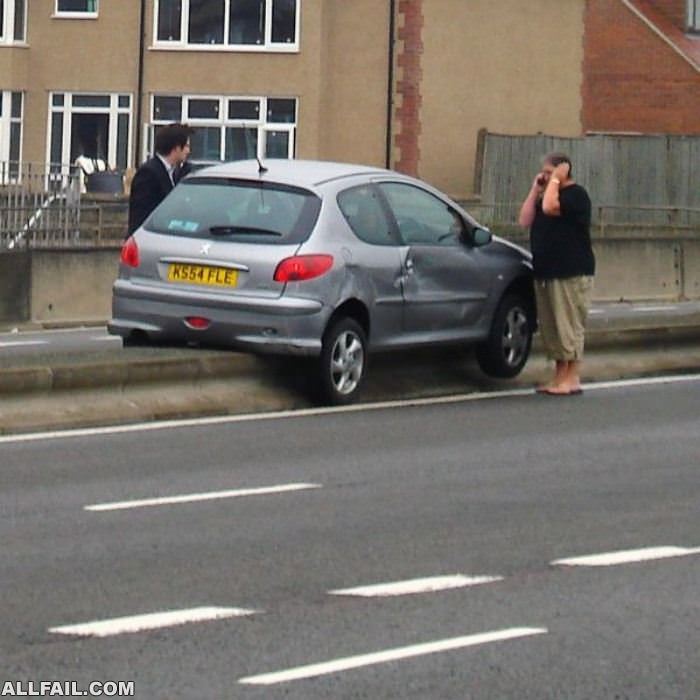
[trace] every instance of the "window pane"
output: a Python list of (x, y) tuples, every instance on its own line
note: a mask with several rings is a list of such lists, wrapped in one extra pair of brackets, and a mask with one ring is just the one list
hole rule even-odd
[(13, 92), (11, 98), (11, 118), (22, 118), (22, 92)]
[(230, 17), (229, 44), (260, 44), (264, 42), (265, 20), (265, 0), (231, 0)]
[(10, 142), (9, 157), (10, 161), (17, 162), (20, 160), (21, 130), (21, 124), (17, 122), (13, 122), (10, 126)]
[(120, 114), (118, 117), (117, 134), (117, 168), (122, 169), (126, 169), (128, 162), (128, 142), (129, 120), (129, 116), (125, 114)]
[(4, 0), (0, 0), (0, 37), (4, 37)]
[(131, 100), (129, 95), (119, 95), (118, 100), (118, 107), (121, 108), (129, 108)]
[(72, 103), (73, 107), (91, 107), (110, 108), (110, 97), (107, 95), (73, 95)]
[(426, 191), (410, 185), (383, 183), (378, 186), (386, 196), (396, 219), (403, 241), (407, 244), (455, 245), (462, 231), (463, 225), (456, 213), (444, 202)]
[[(210, 227), (239, 227), (244, 230), (239, 234), (234, 231), (227, 235), (217, 234), (217, 241), (240, 241), (246, 244), (285, 245), (301, 243), (308, 238), (316, 222), (321, 204), (320, 199), (310, 192), (294, 187), (202, 176), (183, 180), (154, 212), (148, 224), (150, 230), (171, 235), (210, 239)], [(262, 229), (275, 232), (267, 235)]]
[(180, 122), (182, 117), (182, 101), (180, 97), (168, 96), (155, 96), (154, 99), (153, 119), (159, 121), (165, 121)]
[(188, 102), (188, 118), (195, 119), (219, 119), (220, 101), (217, 99), (190, 99)]
[(272, 25), (272, 42), (277, 43), (295, 43), (296, 10), (296, 0), (273, 0)]
[(215, 160), (221, 160), (221, 129), (218, 127), (198, 127), (195, 131), (191, 138), (191, 156), (196, 159)]
[(268, 107), (268, 122), (279, 123), (296, 123), (296, 99), (268, 99), (267, 105)]
[(258, 121), (260, 117), (260, 105), (259, 101), (245, 100), (230, 100), (229, 103), (228, 114), (228, 118), (232, 120), (251, 120)]
[(63, 119), (63, 114), (59, 112), (52, 114), (51, 121), (51, 135), (50, 158), (52, 164), (60, 164), (62, 160)]
[(390, 234), (390, 228), (381, 205), (373, 188), (368, 186), (362, 186), (341, 192), (338, 196), (338, 204), (343, 214), (353, 231), (361, 240), (374, 245), (396, 245)]
[(25, 37), (25, 0), (15, 0), (14, 34), (14, 39), (17, 41), (24, 41)]
[(238, 160), (255, 158), (257, 153), (258, 131), (256, 128), (234, 127), (226, 128), (226, 141), (225, 160)]
[(64, 104), (64, 94), (62, 93), (57, 93), (52, 96), (52, 105), (55, 106), (63, 106)]
[(266, 150), (266, 158), (289, 158), (289, 140), (290, 134), (286, 131), (267, 131)]
[(58, 0), (58, 12), (88, 12), (92, 13), (96, 12), (96, 8), (97, 0)]
[(223, 43), (224, 19), (224, 0), (190, 0), (189, 31), (189, 42), (203, 44), (218, 44)]
[(182, 4), (181, 0), (160, 0), (159, 5), (158, 20), (157, 39), (160, 41), (180, 41), (181, 37), (181, 20)]

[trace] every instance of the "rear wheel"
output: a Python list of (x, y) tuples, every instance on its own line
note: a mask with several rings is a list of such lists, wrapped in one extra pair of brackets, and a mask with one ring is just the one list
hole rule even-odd
[(367, 363), (367, 342), (365, 332), (357, 322), (350, 318), (341, 318), (332, 324), (324, 334), (319, 370), (321, 382), (321, 400), (337, 405), (350, 403), (357, 398), (365, 374)]
[(501, 378), (510, 378), (516, 376), (523, 368), (528, 358), (532, 342), (533, 331), (532, 306), (517, 294), (507, 294), (500, 302), (493, 319), (489, 337), (476, 347), (476, 356), (481, 369), (488, 375)]

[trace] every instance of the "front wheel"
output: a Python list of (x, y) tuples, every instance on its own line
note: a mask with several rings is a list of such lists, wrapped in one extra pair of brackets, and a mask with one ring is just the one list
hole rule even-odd
[(534, 324), (530, 305), (517, 294), (509, 294), (504, 297), (499, 304), (494, 315), (489, 337), (477, 346), (476, 355), (479, 365), (486, 374), (500, 378), (511, 378), (520, 373), (528, 358), (531, 348)]
[(349, 318), (343, 318), (332, 324), (324, 335), (319, 370), (321, 382), (321, 399), (334, 405), (349, 404), (356, 399), (366, 370), (367, 360), (367, 342), (365, 332), (357, 322)]

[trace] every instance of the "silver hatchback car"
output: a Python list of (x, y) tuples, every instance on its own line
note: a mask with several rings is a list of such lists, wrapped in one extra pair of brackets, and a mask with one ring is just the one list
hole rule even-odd
[(108, 331), (123, 337), (125, 344), (162, 341), (238, 347), (261, 353), (281, 353), (315, 357), (319, 393), (321, 400), (337, 404), (353, 401), (362, 385), (369, 352), (450, 343), (476, 344), (476, 356), (482, 369), (491, 376), (512, 377), (520, 372), (528, 358), (535, 324), (531, 259), (528, 251), (494, 236), (449, 198), (423, 182), (392, 171), (358, 165), (295, 160), (232, 162), (196, 171), (181, 182), (123, 246), (118, 278), (113, 285), (113, 315)]

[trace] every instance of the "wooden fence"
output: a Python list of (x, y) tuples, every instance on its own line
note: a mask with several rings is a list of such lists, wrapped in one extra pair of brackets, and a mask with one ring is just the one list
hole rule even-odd
[(483, 131), (480, 135), (475, 177), (475, 188), (481, 199), (482, 206), (490, 209), (490, 217), (494, 222), (513, 223), (520, 205), (526, 195), (546, 153), (561, 150), (572, 158), (574, 178), (589, 191), (597, 217), (604, 210), (609, 223), (676, 225), (680, 227), (700, 228), (700, 136), (642, 135), (589, 135), (577, 138), (565, 138), (541, 134), (529, 136), (512, 136), (495, 134)]

